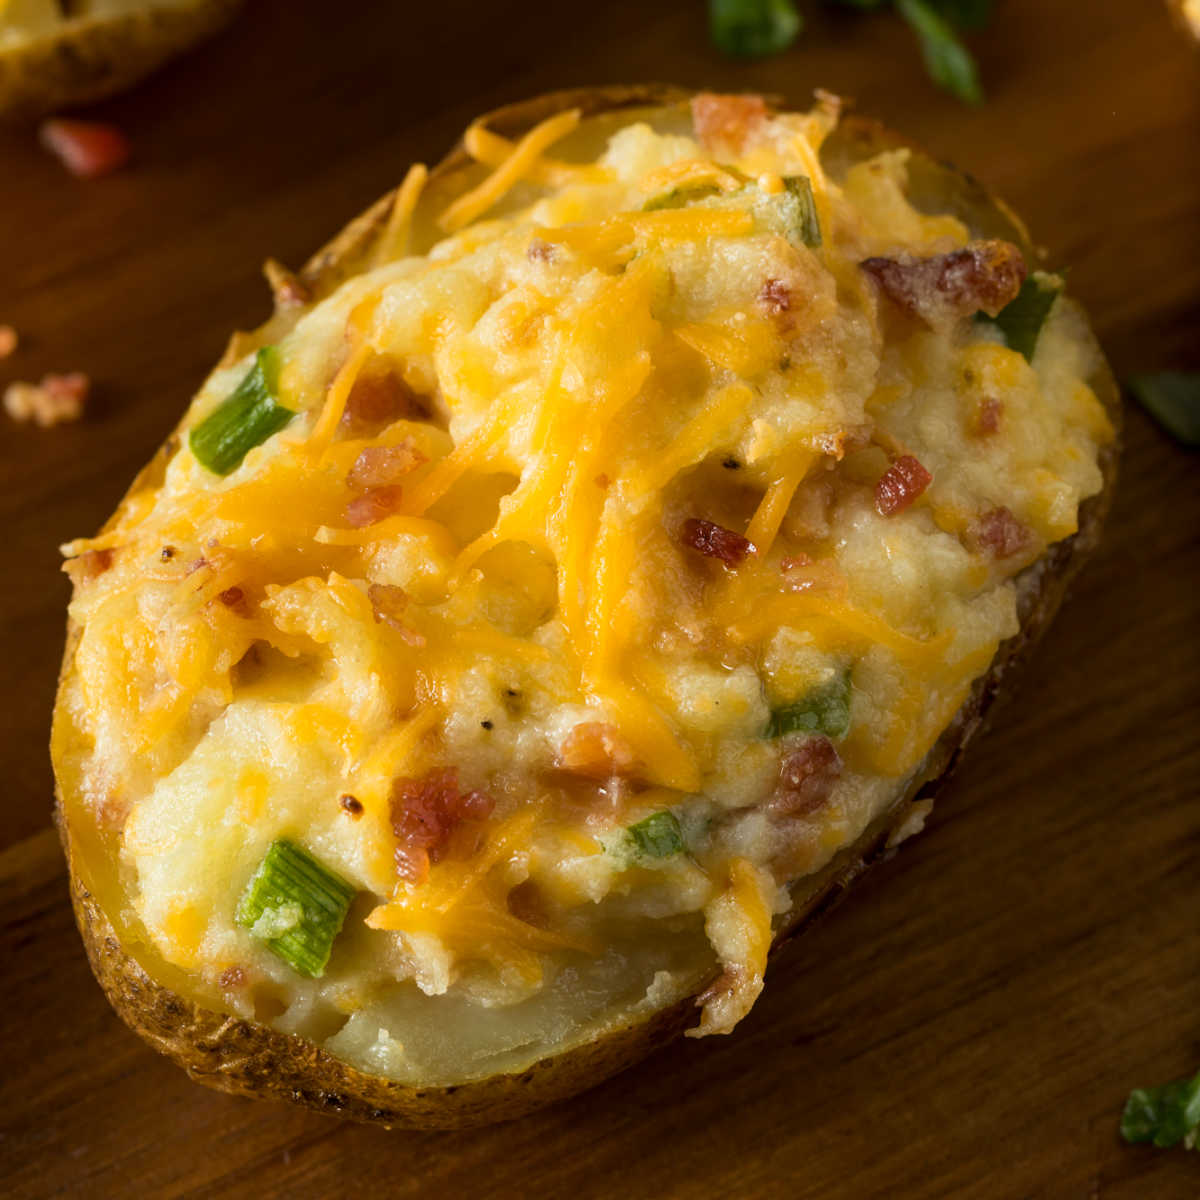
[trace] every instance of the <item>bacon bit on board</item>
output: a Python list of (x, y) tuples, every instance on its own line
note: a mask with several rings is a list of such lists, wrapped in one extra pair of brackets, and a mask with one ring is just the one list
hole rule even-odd
[(560, 745), (557, 766), (568, 772), (599, 780), (628, 775), (634, 767), (636, 761), (633, 749), (613, 725), (599, 722), (585, 722), (575, 726)]
[(1007, 507), (1001, 506), (980, 515), (969, 527), (969, 535), (979, 548), (986, 550), (997, 559), (1008, 558), (1028, 548), (1033, 543), (1033, 533)]
[(691, 100), (691, 113), (697, 139), (706, 150), (723, 149), (740, 152), (766, 121), (769, 115), (763, 96), (753, 94), (720, 94), (702, 91)]
[(402, 498), (402, 489), (398, 486), (384, 486), (370, 489), (350, 501), (345, 508), (345, 517), (349, 525), (354, 528), (364, 528), (375, 524), (398, 511)]
[(74, 176), (87, 179), (97, 178), (117, 170), (128, 161), (131, 151), (130, 143), (120, 129), (108, 123), (59, 118), (42, 121), (39, 131), (40, 143), (58, 158)]
[(842, 762), (831, 740), (823, 735), (808, 737), (801, 746), (785, 755), (780, 764), (779, 782), (770, 804), (772, 810), (785, 816), (803, 816), (817, 811), (826, 804), (842, 772)]
[(16, 330), (10, 325), (0, 325), (0, 359), (9, 357), (17, 348), (19, 340)]
[(973, 422), (973, 431), (977, 434), (983, 436), (990, 435), (998, 432), (1003, 408), (1002, 400), (990, 396), (982, 399), (977, 406)]
[(362, 372), (355, 380), (346, 401), (343, 423), (378, 426), (401, 418), (423, 418), (429, 414), (413, 391), (395, 369), (382, 370), (376, 367)]
[(425, 637), (408, 626), (401, 619), (409, 603), (409, 597), (403, 588), (394, 585), (370, 584), (367, 591), (376, 623), (383, 623), (397, 631), (410, 646), (421, 647), (427, 643)]
[(42, 429), (61, 423), (75, 421), (82, 417), (90, 389), (90, 379), (79, 371), (63, 374), (46, 374), (39, 385), (16, 381), (6, 388), (3, 399), (5, 409), (14, 420), (21, 422), (32, 421)]
[(268, 259), (264, 264), (263, 271), (272, 293), (276, 308), (280, 310), (288, 310), (302, 307), (312, 300), (311, 290), (298, 276), (276, 260)]
[(234, 965), (223, 970), (219, 978), (220, 986), (226, 990), (234, 990), (244, 986), (247, 981), (246, 971), (240, 966)]
[(926, 489), (932, 481), (932, 476), (917, 459), (910, 455), (901, 455), (884, 473), (875, 486), (875, 507), (880, 516), (891, 516), (909, 507)]
[(361, 451), (346, 476), (347, 485), (355, 491), (366, 492), (374, 488), (394, 485), (419, 465), (427, 461), (426, 456), (419, 451), (411, 439), (405, 439), (397, 444), (388, 446), (370, 446)]
[(352, 817), (357, 819), (363, 814), (364, 808), (361, 802), (352, 794), (346, 793), (339, 796), (339, 804), (342, 810)]
[(87, 550), (63, 563), (63, 570), (77, 587), (93, 581), (110, 568), (116, 552), (111, 547), (97, 550)]
[(737, 567), (755, 550), (754, 545), (743, 536), (705, 519), (689, 518), (683, 524), (680, 536), (685, 545), (705, 556), (719, 559), (726, 567)]
[(1020, 251), (1009, 242), (992, 239), (971, 242), (966, 248), (928, 258), (905, 255), (899, 258), (873, 257), (860, 262), (860, 268), (872, 277), (891, 301), (906, 312), (932, 326), (982, 311), (994, 316), (1016, 297), (1028, 271)]
[(429, 867), (443, 856), (453, 831), (465, 821), (483, 821), (493, 812), (494, 800), (483, 791), (460, 792), (455, 767), (432, 771), (420, 779), (401, 778), (393, 782), (389, 804), (390, 817), (397, 844), (395, 858), (399, 877), (413, 883), (421, 883), (428, 877)]
[(791, 290), (781, 280), (774, 278), (768, 278), (762, 286), (758, 294), (759, 302), (764, 306), (768, 313), (779, 314), (790, 311), (792, 300)]

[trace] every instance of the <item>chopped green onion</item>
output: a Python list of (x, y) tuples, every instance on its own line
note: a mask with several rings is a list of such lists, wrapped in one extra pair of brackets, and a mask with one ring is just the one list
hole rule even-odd
[(278, 350), (271, 345), (257, 351), (255, 363), (231, 395), (191, 431), (189, 441), (192, 452), (201, 464), (218, 475), (227, 475), (238, 467), (250, 449), (264, 442), (285, 426), (296, 414), (277, 402), (280, 365)]
[(1200, 372), (1165, 371), (1135, 376), (1129, 380), (1129, 387), (1144, 408), (1173, 436), (1185, 445), (1193, 446), (1200, 445)]
[(720, 189), (715, 184), (698, 184), (681, 185), (646, 201), (641, 210), (647, 212), (668, 209), (682, 208), (696, 201), (719, 193)]
[(280, 838), (272, 844), (241, 898), (234, 919), (299, 973), (315, 978), (322, 977), (333, 945), (356, 893), (352, 886), (295, 843)]
[(672, 856), (683, 852), (684, 844), (681, 827), (675, 815), (665, 810), (655, 813), (627, 829), (629, 838), (637, 852), (645, 857), (658, 859)]
[(1159, 1148), (1168, 1148), (1185, 1141), (1189, 1149), (1195, 1149), (1200, 1126), (1200, 1072), (1195, 1077), (1180, 1079), (1161, 1086), (1134, 1090), (1129, 1095), (1121, 1118), (1120, 1131), (1122, 1138), (1128, 1143), (1152, 1143)]
[(784, 177), (785, 191), (783, 195), (784, 215), (790, 238), (812, 248), (818, 248), (823, 242), (810, 179), (803, 175)]
[(789, 704), (772, 710), (765, 737), (775, 739), (796, 732), (822, 733), (832, 738), (843, 738), (850, 726), (850, 671), (846, 670), (800, 699)]
[(1021, 353), (1028, 361), (1032, 360), (1042, 328), (1063, 286), (1061, 280), (1038, 271), (1024, 281), (1017, 296), (993, 318), (983, 313), (977, 314), (976, 320), (994, 324), (1004, 333), (1008, 347)]
[(781, 52), (789, 47), (802, 28), (802, 19), (792, 0), (709, 0), (710, 34), (715, 45), (726, 54), (738, 57), (760, 57)]
[(980, 105), (984, 99), (976, 65), (970, 53), (958, 39), (953, 28), (928, 0), (895, 0), (895, 6), (920, 39), (922, 53), (928, 72), (936, 83), (965, 102), (974, 105)]

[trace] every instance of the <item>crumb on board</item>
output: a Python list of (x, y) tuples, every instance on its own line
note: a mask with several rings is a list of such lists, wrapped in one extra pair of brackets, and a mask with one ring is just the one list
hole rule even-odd
[(19, 422), (32, 422), (43, 428), (66, 422), (78, 420), (82, 417), (90, 389), (90, 379), (84, 374), (77, 371), (64, 374), (46, 374), (38, 385), (19, 381), (8, 385), (3, 394), (4, 407), (10, 417)]

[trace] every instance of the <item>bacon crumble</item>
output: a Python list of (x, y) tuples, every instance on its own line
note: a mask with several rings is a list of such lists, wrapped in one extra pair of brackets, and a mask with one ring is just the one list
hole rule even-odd
[(739, 153), (767, 121), (769, 114), (763, 96), (754, 94), (722, 94), (703, 92), (692, 98), (690, 108), (697, 139), (706, 150), (723, 149)]
[(491, 815), (495, 801), (483, 791), (474, 790), (464, 793), (459, 790), (457, 768), (433, 770), (420, 779), (402, 778), (393, 782), (389, 804), (390, 817), (396, 841), (395, 860), (399, 877), (412, 883), (422, 883), (428, 876), (430, 865), (443, 858), (453, 833), (463, 822), (481, 822)]
[(993, 317), (1016, 297), (1027, 274), (1027, 268), (1020, 251), (1008, 241), (991, 239), (972, 242), (965, 248), (925, 259), (906, 254), (898, 258), (872, 257), (860, 262), (860, 268), (872, 277), (887, 297), (898, 307), (931, 327), (982, 311)]
[(403, 418), (421, 418), (428, 415), (415, 393), (395, 370), (376, 370), (363, 371), (354, 381), (347, 399), (343, 419), (343, 423), (376, 426)]
[(983, 435), (990, 435), (999, 431), (1001, 415), (1003, 410), (1002, 401), (995, 397), (988, 396), (983, 398), (977, 406), (974, 418), (973, 429), (976, 434)]
[(242, 987), (247, 981), (247, 973), (241, 966), (235, 965), (223, 970), (219, 978), (220, 986), (226, 990), (232, 990)]
[(743, 536), (705, 519), (689, 518), (683, 524), (680, 536), (686, 546), (705, 556), (718, 559), (727, 567), (737, 567), (755, 550), (754, 544)]
[(421, 647), (427, 643), (425, 637), (405, 624), (401, 618), (408, 607), (409, 597), (402, 587), (393, 585), (369, 584), (367, 593), (376, 623), (382, 623), (397, 631), (410, 646)]
[(345, 510), (345, 519), (352, 528), (364, 528), (378, 523), (399, 510), (402, 499), (402, 489), (395, 485), (371, 488), (357, 496), (348, 503)]
[(367, 447), (360, 452), (346, 476), (347, 485), (354, 491), (367, 492), (375, 488), (397, 485), (401, 479), (421, 464), (427, 461), (426, 456), (419, 451), (411, 439), (406, 439), (394, 445)]
[(1000, 506), (982, 514), (970, 525), (969, 534), (978, 547), (987, 551), (997, 559), (1007, 558), (1026, 550), (1033, 542), (1032, 531), (1026, 526), (1006, 507)]
[(781, 761), (778, 785), (770, 805), (773, 811), (786, 816), (803, 816), (816, 812), (826, 804), (842, 772), (842, 761), (831, 740), (824, 735), (810, 736), (796, 749), (787, 753)]
[(90, 379), (84, 374), (77, 371), (64, 374), (46, 374), (38, 385), (22, 382), (11, 383), (5, 390), (3, 398), (5, 409), (13, 419), (22, 422), (31, 421), (42, 428), (81, 419), (90, 391)]
[(352, 817), (356, 819), (362, 815), (364, 810), (362, 803), (353, 794), (345, 793), (339, 797), (339, 804), (342, 810)]
[(781, 280), (774, 278), (768, 278), (764, 283), (758, 294), (759, 301), (770, 314), (776, 315), (789, 312), (792, 304), (792, 296), (791, 291)]
[(927, 488), (932, 481), (932, 476), (917, 459), (910, 455), (903, 455), (896, 459), (878, 481), (875, 488), (875, 508), (880, 515), (886, 517), (894, 515), (909, 507)]

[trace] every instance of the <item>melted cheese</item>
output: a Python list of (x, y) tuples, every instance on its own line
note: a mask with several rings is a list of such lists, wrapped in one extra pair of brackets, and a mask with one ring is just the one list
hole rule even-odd
[[(515, 143), (474, 125), (464, 143), (489, 173), (437, 214), (421, 167), (400, 186), (371, 268), (310, 309), (278, 344), (292, 423), (219, 479), (180, 448), (160, 480), (129, 497), (108, 533), (65, 550), (112, 552), (112, 564), (76, 590), (78, 708), (92, 744), (95, 821), (121, 828), (132, 904), (162, 955), (210, 981), (232, 963), (289, 992), (296, 1015), (330, 1006), (388, 1037), (388, 1062), (408, 1063), (413, 1052), (386, 1031), (415, 986), (428, 999), (523, 1012), (584, 962), (648, 960), (684, 929), (693, 955), (671, 980), (719, 963), (726, 974), (706, 1005), (701, 1033), (731, 1029), (757, 996), (783, 884), (823, 866), (894, 800), (1017, 623), (1013, 575), (1076, 525), (1079, 503), (1101, 486), (1096, 454), (1114, 430), (1086, 381), (1095, 365), (1067, 310), (1054, 309), (1030, 363), (985, 325), (930, 332), (885, 321), (856, 263), (872, 253), (939, 253), (969, 239), (958, 218), (920, 213), (906, 199), (907, 154), (891, 151), (831, 179), (818, 152), (837, 115), (827, 103), (809, 117), (781, 117), (733, 163), (633, 118), (594, 162), (569, 162), (580, 113), (554, 115)], [(352, 919), (326, 981), (299, 982), (231, 917), (235, 899), (274, 837), (296, 837), (374, 901)], [(769, 803), (797, 740), (767, 737), (768, 712), (843, 677), (850, 679), (848, 733), (836, 737), (841, 772), (816, 811), (785, 821)], [(488, 794), (493, 815), (451, 830), (423, 883), (398, 878), (396, 785), (454, 767), (460, 788)], [(343, 417), (367, 362), (390, 364), (426, 411), (395, 414), (364, 433)], [(374, 524), (355, 525), (355, 463), (415, 449)], [(897, 454), (915, 455), (934, 479), (916, 505), (887, 518), (874, 509), (873, 484)], [(815, 251), (789, 236), (784, 177), (809, 176), (824, 243)], [(687, 853), (639, 856), (625, 828), (669, 808)], [(1003, 506), (1029, 536), (1023, 554), (996, 558), (978, 542), (978, 521)], [(214, 373), (185, 424), (199, 422), (237, 385), (249, 362)], [(434, 215), (450, 234), (423, 256), (409, 256), (410, 233)], [(697, 520), (721, 527), (730, 556), (708, 556), (688, 531)], [(680, 207), (642, 207), (675, 188)], [(977, 414), (985, 401), (997, 427), (980, 432)]]

